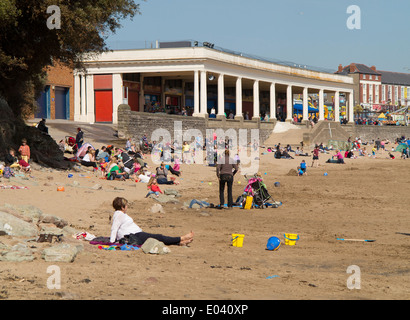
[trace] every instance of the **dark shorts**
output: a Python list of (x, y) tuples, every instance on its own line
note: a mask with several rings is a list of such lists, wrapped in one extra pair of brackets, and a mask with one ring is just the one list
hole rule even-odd
[(313, 156), (313, 160), (318, 160), (320, 158), (317, 156)]

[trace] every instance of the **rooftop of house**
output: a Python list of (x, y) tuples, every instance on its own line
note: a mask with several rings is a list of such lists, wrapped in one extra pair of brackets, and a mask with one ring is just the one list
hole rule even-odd
[(369, 67), (363, 64), (356, 63), (352, 63), (344, 67), (340, 64), (335, 74), (346, 75), (353, 74), (357, 74), (374, 75), (381, 76), (381, 82), (384, 84), (399, 85), (410, 86), (410, 73), (405, 73), (386, 71), (377, 70), (375, 66)]

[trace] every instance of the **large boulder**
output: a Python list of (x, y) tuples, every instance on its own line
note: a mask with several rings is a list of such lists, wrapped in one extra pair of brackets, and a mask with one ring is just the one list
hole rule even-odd
[(38, 230), (36, 225), (30, 223), (18, 218), (11, 214), (4, 212), (0, 212), (0, 230), (1, 232), (11, 236), (24, 237), (34, 237), (38, 235)]
[(64, 169), (71, 167), (69, 162), (64, 160), (64, 155), (57, 143), (50, 135), (43, 133), (40, 130), (33, 126), (27, 126), (23, 119), (15, 116), (5, 100), (0, 97), (0, 150), (0, 159), (3, 160), (7, 153), (10, 147), (17, 151), (23, 138), (27, 139), (27, 143), (30, 147), (31, 159), (36, 162), (53, 168)]
[(65, 243), (63, 243), (44, 249), (42, 253), (42, 256), (45, 261), (52, 262), (73, 262), (79, 252), (81, 252), (83, 248), (82, 244), (80, 245), (73, 245)]
[(34, 256), (32, 250), (28, 248), (25, 244), (17, 244), (1, 254), (0, 257), (0, 261), (22, 262), (23, 261), (32, 261), (34, 260)]

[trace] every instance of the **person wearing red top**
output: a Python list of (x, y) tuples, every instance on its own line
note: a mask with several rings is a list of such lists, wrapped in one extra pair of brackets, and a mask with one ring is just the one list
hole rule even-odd
[(148, 194), (146, 195), (146, 199), (149, 195), (154, 194), (158, 197), (161, 192), (161, 194), (163, 193), (159, 187), (157, 183), (157, 182), (156, 178), (152, 177), (149, 182), (147, 186), (149, 190)]
[(19, 162), (18, 160), (18, 162), (22, 170), (27, 173), (31, 173), (31, 169), (29, 163), (24, 160), (20, 154), (18, 157)]
[[(313, 153), (313, 155), (312, 164), (311, 166), (312, 168), (316, 160), (318, 161), (319, 159), (319, 147), (320, 146), (316, 145), (314, 150), (312, 151)], [(316, 167), (318, 167), (318, 164), (316, 164)]]

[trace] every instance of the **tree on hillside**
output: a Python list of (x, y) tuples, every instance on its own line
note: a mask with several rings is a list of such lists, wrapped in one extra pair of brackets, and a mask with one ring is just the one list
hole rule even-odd
[[(132, 18), (139, 13), (139, 5), (132, 0), (0, 0), (0, 115), (0, 156), (5, 154), (8, 147), (17, 147), (23, 133), (29, 140), (31, 134), (38, 134), (24, 125), (24, 118), (25, 110), (33, 111), (37, 95), (43, 88), (45, 81), (45, 68), (57, 60), (64, 64), (77, 68), (82, 68), (81, 61), (88, 55), (97, 54), (107, 51), (106, 39), (108, 34), (113, 33), (121, 26), (120, 21), (127, 18)], [(56, 154), (50, 154), (52, 150), (37, 150), (41, 161), (46, 163), (47, 157), (56, 157), (61, 159), (63, 155), (57, 157), (58, 148), (56, 143), (51, 139)], [(58, 6), (58, 11), (49, 10)], [(33, 145), (34, 153), (36, 155), (36, 145)], [(62, 21), (57, 28), (57, 20)]]

